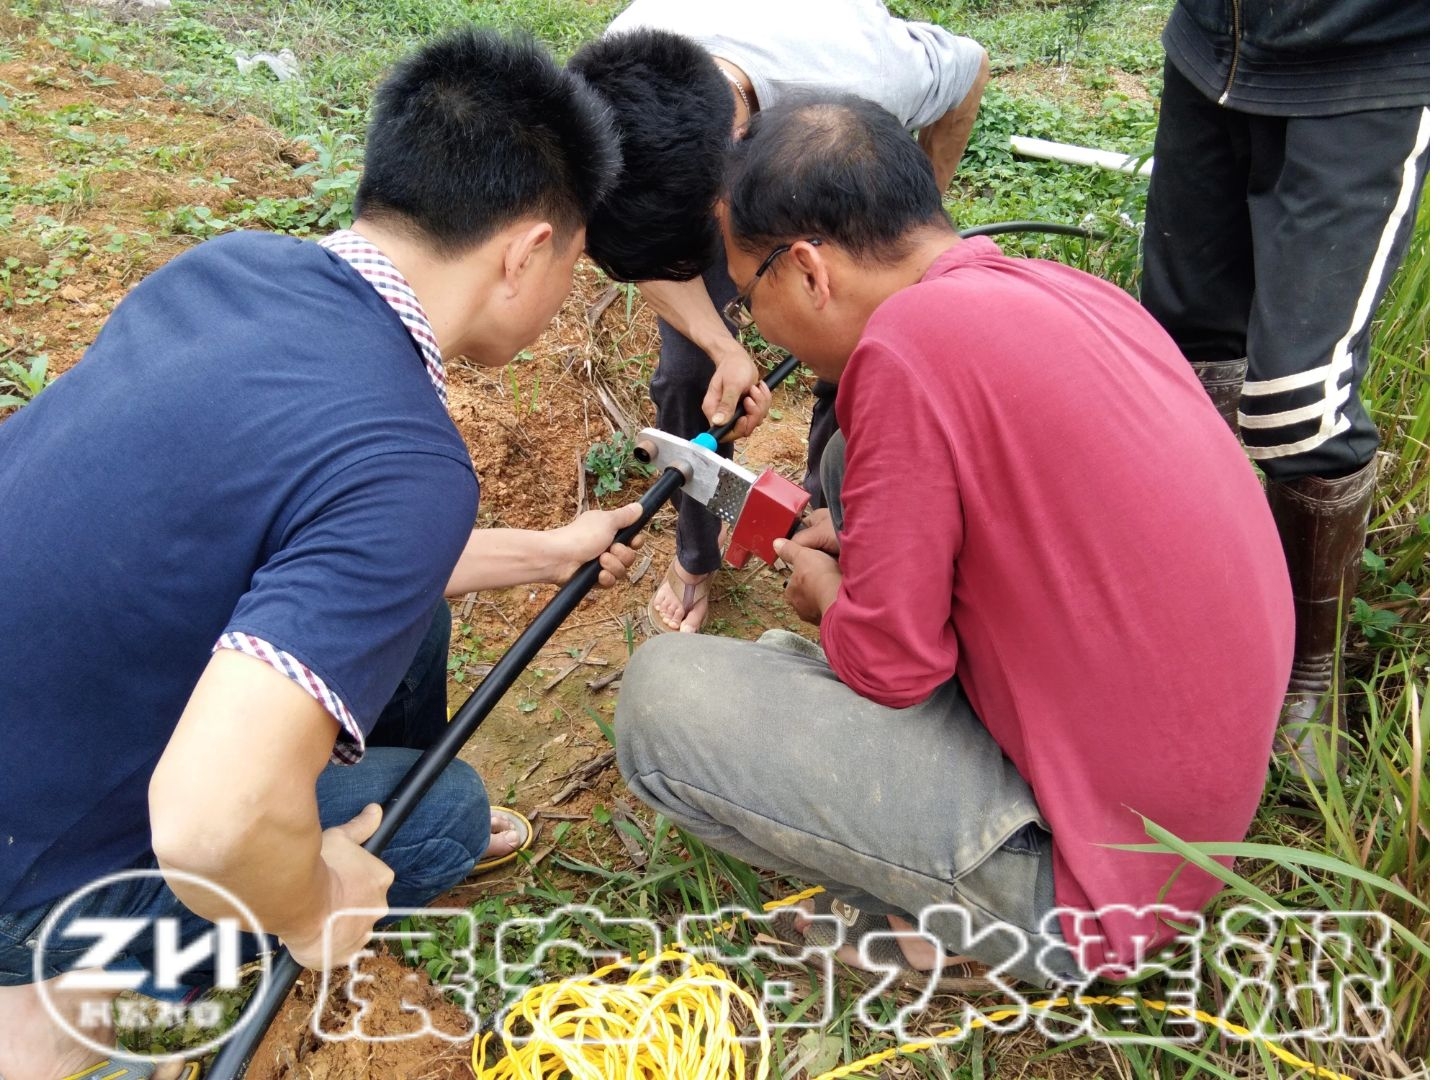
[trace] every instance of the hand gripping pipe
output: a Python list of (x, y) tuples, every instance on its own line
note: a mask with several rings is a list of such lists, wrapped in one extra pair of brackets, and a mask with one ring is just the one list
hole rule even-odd
[[(382, 823), (363, 847), (373, 854), (380, 854), (432, 785), (552, 635), (598, 582), (600, 563), (598, 557), (581, 566), (522, 633), (454, 715), (442, 736), (422, 754), (383, 804)], [(246, 1016), (219, 1051), (206, 1076), (207, 1080), (241, 1080), (267, 1029), (287, 998), (302, 968), (283, 948), (272, 960), (270, 979), (259, 1002), (246, 1007)], [(678, 469), (667, 468), (641, 497), (642, 512), (639, 520), (617, 533), (615, 542), (629, 543), (687, 480)], [(766, 376), (765, 383), (773, 390), (798, 367), (798, 360), (789, 356)], [(718, 441), (729, 434), (740, 414), (738, 404), (735, 417), (696, 439)]]

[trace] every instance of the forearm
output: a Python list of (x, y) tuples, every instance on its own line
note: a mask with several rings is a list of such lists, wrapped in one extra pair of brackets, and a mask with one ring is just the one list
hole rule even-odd
[(680, 333), (713, 358), (726, 349), (734, 346), (734, 337), (716, 308), (702, 280), (695, 278), (684, 282), (656, 281), (640, 283), (639, 289), (647, 304), (662, 318)]
[(978, 115), (981, 100), (989, 75), (988, 57), (983, 57), (976, 78), (965, 98), (931, 125), (921, 129), (918, 136), (919, 144), (931, 162), (938, 188), (942, 193), (947, 190), (965, 150)]
[(510, 587), (515, 585), (556, 582), (565, 560), (557, 550), (553, 533), (518, 529), (478, 529), (473, 531), (446, 587), (446, 595), (450, 597), (462, 596), (470, 592)]
[(711, 423), (723, 423), (739, 410), (741, 414), (730, 438), (742, 438), (750, 434), (759, 423), (766, 407), (763, 391), (752, 403), (753, 413), (747, 413), (741, 402), (760, 381), (759, 369), (746, 348), (731, 332), (728, 325), (716, 309), (703, 283), (698, 278), (685, 282), (646, 282), (640, 287), (647, 300), (662, 318), (701, 349), (716, 367), (700, 406)]
[[(924, 367), (930, 356), (900, 354), (872, 339), (860, 345), (846, 374), (851, 404), (845, 416), (844, 525), (839, 564), (843, 575), (833, 603), (826, 607), (820, 622), (820, 641), (838, 678), (866, 698), (891, 707), (905, 707), (921, 700), (957, 672), (958, 642), (953, 620), (957, 572), (965, 538), (961, 488), (947, 414), (940, 410)], [(914, 468), (917, 461), (927, 463), (924, 471)], [(906, 438), (894, 437), (903, 425)]]

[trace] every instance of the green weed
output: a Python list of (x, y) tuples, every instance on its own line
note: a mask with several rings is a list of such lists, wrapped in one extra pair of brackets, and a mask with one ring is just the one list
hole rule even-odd
[(587, 452), (584, 461), (586, 472), (595, 477), (593, 492), (597, 500), (620, 490), (629, 475), (648, 476), (654, 474), (654, 468), (638, 461), (634, 456), (634, 440), (623, 432), (615, 431), (607, 441), (593, 443)]
[(314, 148), (317, 154), (315, 161), (296, 167), (296, 176), (314, 176), (311, 199), (318, 213), (310, 224), (319, 229), (345, 228), (352, 222), (354, 198), (358, 190), (360, 175), (359, 161), (360, 155), (359, 140), (355, 135), (325, 128), (301, 138)]
[(0, 410), (14, 409), (25, 405), (38, 396), (47, 383), (48, 353), (39, 353), (20, 360), (7, 359), (0, 362)]

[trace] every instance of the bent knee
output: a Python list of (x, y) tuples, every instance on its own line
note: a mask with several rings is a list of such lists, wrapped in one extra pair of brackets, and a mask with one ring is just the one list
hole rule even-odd
[(488, 847), (490, 836), (490, 800), (483, 782), (474, 768), (464, 761), (452, 761), (441, 774), (430, 794), (437, 798), (437, 809), (449, 814), (453, 823), (445, 832), (452, 840), (462, 845), (478, 859)]
[(386, 860), (396, 872), (396, 884), (403, 887), (440, 890), (461, 880), (484, 854), (490, 842), (490, 802), (484, 785), (474, 768), (462, 761), (453, 761), (446, 767), (385, 853)]
[(650, 771), (676, 754), (695, 754), (707, 731), (713, 730), (715, 713), (724, 711), (737, 682), (725, 673), (734, 671), (730, 657), (734, 646), (745, 646), (749, 643), (703, 636), (677, 633), (657, 636), (638, 649), (626, 667), (615, 714), (617, 763), (627, 784), (636, 773)]

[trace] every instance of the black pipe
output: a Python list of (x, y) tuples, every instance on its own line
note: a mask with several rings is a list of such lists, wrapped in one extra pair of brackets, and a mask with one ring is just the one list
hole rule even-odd
[(1031, 232), (1073, 236), (1089, 239), (1096, 239), (1096, 233), (1079, 226), (1028, 220), (1026, 221), (1010, 221), (974, 226), (960, 231), (959, 235), (964, 238), (1014, 233)]
[[(385, 802), (381, 824), (363, 847), (378, 856), (440, 775), (553, 634), (595, 585), (601, 571), (599, 557), (583, 564), (535, 618), (456, 712), (440, 738), (422, 753)], [(247, 1006), (245, 1019), (223, 1044), (206, 1075), (206, 1080), (240, 1080), (264, 1035), (282, 1006), (302, 968), (283, 948), (272, 960), (270, 978), (260, 1002), (252, 1008)], [(641, 497), (642, 514), (638, 520), (616, 534), (616, 542), (628, 544), (683, 485), (686, 478), (674, 468), (666, 469)], [(795, 357), (788, 357), (765, 377), (765, 383), (773, 390), (799, 365)], [(729, 433), (741, 415), (740, 406), (728, 422), (709, 429), (717, 441)]]
[[(787, 355), (763, 380), (772, 391), (800, 365), (798, 359), (792, 355)], [(739, 402), (735, 411), (727, 422), (711, 427), (707, 433), (718, 443), (728, 435), (743, 414)], [(649, 452), (643, 446), (636, 446), (633, 451), (634, 458), (648, 465), (651, 460)]]

